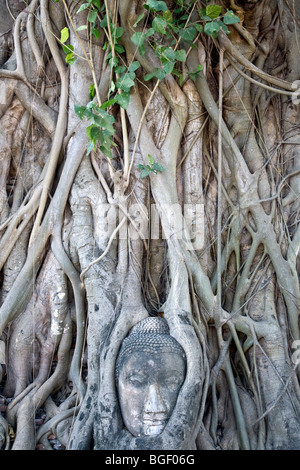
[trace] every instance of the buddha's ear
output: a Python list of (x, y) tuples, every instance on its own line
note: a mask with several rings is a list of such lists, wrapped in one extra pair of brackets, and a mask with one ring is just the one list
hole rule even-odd
[(124, 427), (119, 405), (118, 397), (117, 393), (115, 369), (117, 359), (123, 340), (127, 335), (130, 330), (135, 324), (148, 316), (148, 313), (144, 307), (135, 307), (133, 316), (133, 308), (125, 306), (122, 307), (117, 320), (112, 316), (112, 323), (107, 325), (107, 333), (106, 340), (101, 346), (99, 366), (99, 383), (97, 409), (97, 422), (94, 423), (95, 448), (99, 449), (105, 449), (104, 445), (104, 440), (105, 436), (109, 436), (110, 444), (118, 449), (117, 436)]

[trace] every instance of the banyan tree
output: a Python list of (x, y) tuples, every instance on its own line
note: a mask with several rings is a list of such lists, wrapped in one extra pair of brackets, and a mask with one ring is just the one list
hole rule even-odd
[[(300, 109), (300, 7), (296, 0), (164, 0), (0, 0), (0, 343), (1, 387), (0, 446), (7, 450), (52, 449), (51, 436), (58, 440), (63, 449), (266, 450), (300, 449), (299, 330), (299, 229)], [(126, 354), (136, 353), (132, 368), (141, 370), (142, 378), (136, 376), (130, 383), (139, 387), (152, 366), (160, 385), (166, 379), (165, 390), (174, 391), (171, 408), (154, 384), (150, 390), (160, 408), (169, 410), (168, 420), (155, 419), (144, 435), (127, 429), (120, 403), (122, 388), (118, 389), (122, 351), (133, 337)], [(169, 367), (167, 377), (162, 366)]]

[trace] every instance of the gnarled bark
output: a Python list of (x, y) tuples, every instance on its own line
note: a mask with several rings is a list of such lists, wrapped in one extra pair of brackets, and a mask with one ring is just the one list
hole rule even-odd
[[(300, 17), (298, 3), (290, 1), (220, 1), (223, 16), (231, 8), (239, 17), (241, 22), (228, 25), (229, 33), (220, 30), (216, 38), (199, 31), (190, 45), (183, 31), (208, 21), (201, 12), (202, 2), (163, 2), (162, 10), (144, 9), (144, 1), (101, 2), (95, 33), (88, 36), (92, 23), (90, 13), (97, 10), (96, 3), (76, 14), (80, 5), (64, 0), (56, 3), (34, 0), (27, 7), (11, 5), (11, 17), (3, 1), (0, 8), (0, 235), (0, 316), (1, 350), (7, 349), (1, 365), (1, 396), (8, 406), (0, 421), (0, 446), (6, 449), (52, 448), (47, 437), (54, 433), (66, 449), (188, 450), (221, 449), (299, 449), (299, 370), (297, 356), (300, 302), (299, 281), (299, 108), (294, 82), (299, 80), (298, 50)], [(133, 437), (124, 426), (118, 400), (115, 377), (115, 362), (122, 342), (131, 328), (148, 315), (164, 315), (172, 334), (185, 351), (188, 371), (171, 417), (161, 435), (154, 437)], [(104, 106), (114, 118), (112, 160), (98, 146), (87, 152), (89, 122), (78, 117), (73, 106), (101, 105), (114, 96), (115, 100)], [(177, 73), (145, 80), (145, 75), (163, 66), (157, 52), (161, 44), (184, 52), (187, 60), (175, 62)], [(129, 74), (131, 64), (139, 63), (126, 107), (120, 107), (114, 89), (122, 72), (110, 67), (116, 58)], [(153, 42), (147, 43), (154, 17), (173, 22), (171, 37), (156, 31)], [(67, 65), (60, 38), (62, 29), (67, 27), (77, 60)], [(134, 33), (145, 33), (144, 51), (131, 40)], [(157, 163), (159, 170), (141, 178), (141, 168)], [(35, 417), (42, 409), (46, 417), (35, 433)], [(120, 38), (112, 44), (112, 29), (119, 27)], [(112, 17), (109, 27), (103, 20), (108, 11)]]

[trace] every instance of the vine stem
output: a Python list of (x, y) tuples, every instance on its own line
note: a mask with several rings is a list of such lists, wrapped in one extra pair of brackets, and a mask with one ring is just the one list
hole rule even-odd
[(134, 163), (134, 159), (139, 139), (140, 134), (142, 129), (144, 119), (147, 111), (155, 93), (159, 85), (160, 81), (159, 79), (158, 79), (152, 91), (147, 103), (145, 107), (142, 115), (140, 121), (136, 136), (135, 143), (132, 154), (132, 156), (129, 168), (125, 187), (127, 188), (129, 184), (129, 179), (132, 168)]
[[(25, 73), (23, 57), (20, 34), (20, 29), (21, 23), (25, 13), (23, 12), (15, 18), (12, 15), (7, 2), (6, 3), (7, 7), (11, 15), (15, 22), (13, 30), (13, 36), (15, 48), (16, 66), (16, 70), (0, 69), (0, 78), (5, 78), (19, 80), (23, 81), (26, 85), (35, 95), (39, 96), (39, 94), (36, 90), (31, 84), (28, 80)], [(31, 14), (37, 6), (38, 0), (33, 0), (25, 11), (29, 11)], [(30, 31), (29, 33), (29, 42), (30, 40)], [(30, 5), (31, 11), (29, 8)], [(35, 49), (32, 51), (35, 52)]]
[[(123, 154), (124, 164), (123, 173), (123, 177), (126, 182), (129, 177), (129, 146), (128, 135), (125, 110), (120, 106), (120, 113), (122, 129), (123, 143)], [(112, 56), (114, 59), (115, 55), (114, 42), (112, 36), (110, 25), (109, 11), (108, 7), (107, 0), (104, 0), (106, 11), (108, 29), (110, 45), (111, 45)], [(118, 73), (117, 76), (118, 79)]]
[(95, 88), (97, 99), (99, 106), (101, 106), (101, 100), (96, 77), (94, 68), (93, 63), (87, 54), (84, 46), (73, 22), (72, 18), (65, 0), (63, 0), (63, 4), (64, 6), (69, 19), (74, 32), (76, 36), (83, 51), (86, 60), (91, 71)]
[(223, 93), (223, 69), (224, 53), (224, 49), (220, 48), (219, 73), (219, 95), (218, 118), (218, 170), (217, 175), (218, 187), (217, 192), (218, 192), (217, 215), (217, 310), (218, 324), (222, 317), (222, 285), (221, 281), (222, 269), (222, 248), (221, 244), (222, 222), (222, 117), (223, 109), (222, 111)]
[(239, 52), (237, 50), (232, 43), (228, 38), (225, 33), (221, 30), (219, 34), (220, 45), (235, 59), (248, 70), (249, 70), (254, 74), (258, 76), (266, 81), (282, 88), (289, 91), (294, 92), (293, 84), (281, 79), (275, 77), (270, 75), (262, 70), (256, 66), (245, 57)]
[(271, 92), (289, 96), (295, 96), (296, 93), (297, 95), (297, 90), (291, 91), (282, 90), (277, 88), (272, 87), (256, 80), (251, 77), (238, 68), (237, 66), (232, 59), (230, 55), (231, 54), (225, 54), (233, 68), (243, 77), (250, 82), (254, 84), (259, 87), (263, 88)]
[(93, 265), (100, 262), (107, 254), (109, 251), (111, 245), (117, 234), (124, 223), (125, 223), (126, 219), (125, 216), (114, 230), (111, 235), (109, 241), (105, 250), (98, 258), (93, 260), (80, 274), (80, 279), (83, 286), (84, 284), (84, 276)]
[(29, 42), (36, 61), (37, 63), (38, 68), (38, 72), (41, 76), (44, 72), (45, 68), (45, 66), (42, 54), (37, 40), (35, 36), (34, 26), (35, 22), (35, 11), (37, 7), (38, 6), (36, 1), (35, 1), (30, 4), (29, 14), (27, 20), (27, 29)]
[[(224, 49), (221, 47), (219, 55), (219, 81), (218, 126), (218, 161), (217, 184), (217, 192), (218, 196), (217, 209), (217, 303), (216, 322), (218, 342), (221, 349), (224, 345), (224, 341), (222, 337), (222, 325), (221, 327), (222, 318), (222, 247), (221, 237), (222, 231), (222, 193), (223, 189), (222, 184), (222, 126), (223, 104), (223, 77), (224, 55)], [(245, 449), (250, 449), (250, 445), (244, 417), (239, 398), (233, 377), (231, 366), (228, 357), (224, 365), (224, 369), (229, 387), (234, 410), (242, 448)]]
[(42, 24), (47, 41), (53, 57), (56, 63), (61, 79), (61, 98), (58, 118), (49, 158), (49, 163), (43, 184), (43, 187), (38, 211), (29, 242), (29, 247), (33, 242), (33, 241), (36, 236), (40, 226), (46, 205), (50, 188), (53, 180), (65, 133), (67, 124), (67, 114), (68, 92), (67, 70), (61, 58), (56, 41), (51, 33), (52, 31), (50, 25), (51, 24), (48, 11), (48, 0), (41, 0), (41, 12)]

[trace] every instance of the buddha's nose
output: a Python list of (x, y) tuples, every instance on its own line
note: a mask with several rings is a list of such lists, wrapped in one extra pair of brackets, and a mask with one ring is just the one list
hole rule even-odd
[(165, 414), (167, 410), (158, 388), (156, 384), (151, 384), (149, 387), (148, 392), (146, 397), (145, 410), (146, 413), (161, 413)]

